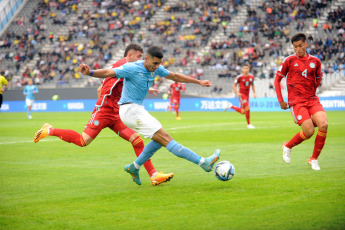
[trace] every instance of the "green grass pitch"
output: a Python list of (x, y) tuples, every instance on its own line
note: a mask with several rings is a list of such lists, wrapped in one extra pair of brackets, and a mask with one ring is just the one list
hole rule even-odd
[(182, 121), (175, 121), (175, 115), (167, 112), (152, 113), (175, 140), (202, 156), (207, 157), (218, 147), (222, 151), (220, 160), (232, 161), (237, 171), (232, 181), (222, 182), (217, 180), (213, 172), (205, 173), (201, 168), (162, 149), (153, 156), (152, 161), (158, 171), (174, 172), (175, 176), (170, 182), (157, 186), (152, 186), (144, 168), (141, 169), (142, 186), (137, 186), (123, 169), (125, 165), (134, 161), (135, 156), (130, 144), (116, 136), (109, 130), (103, 130), (90, 146), (83, 148), (62, 141), (56, 137), (48, 137), (36, 144), (32, 142), (34, 134), (46, 121), (55, 127), (73, 129), (81, 133), (90, 117), (91, 113), (74, 113), (32, 113), (33, 120), (28, 120), (25, 113), (0, 113), (0, 229), (266, 229), (345, 229), (345, 112), (328, 112), (329, 128), (325, 147), (319, 159), (321, 171), (312, 171), (306, 162), (312, 152), (315, 136), (293, 149), (291, 163), (287, 165), (282, 158), (281, 143), (289, 139), (301, 129), (294, 123), (289, 112), (251, 112), (251, 120), (256, 129), (248, 131), (244, 116), (231, 112), (181, 112)]

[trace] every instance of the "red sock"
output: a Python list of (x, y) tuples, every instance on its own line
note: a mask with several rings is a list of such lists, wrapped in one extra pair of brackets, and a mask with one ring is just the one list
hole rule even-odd
[(50, 128), (49, 133), (49, 135), (54, 136), (56, 136), (65, 141), (69, 143), (72, 143), (81, 147), (87, 146), (86, 145), (86, 144), (81, 134), (80, 134), (73, 130), (64, 129)]
[[(141, 137), (139, 136), (133, 140), (132, 145), (136, 154), (136, 156), (139, 156), (142, 152), (144, 148), (144, 143)], [(150, 177), (156, 172), (157, 172), (153, 165), (151, 161), (151, 159), (150, 159), (143, 164)]]
[(249, 110), (245, 112), (245, 114), (248, 126), (250, 123), (250, 110)]
[(321, 131), (319, 130), (316, 137), (315, 141), (313, 155), (312, 153), (311, 159), (317, 159), (319, 156), (324, 146), (327, 135), (327, 132)]
[(235, 110), (237, 112), (242, 114), (242, 108), (234, 106), (230, 107)]
[(303, 131), (301, 131), (297, 133), (291, 140), (287, 142), (286, 147), (291, 149), (293, 147), (299, 144), (305, 140), (309, 139), (305, 134)]
[(179, 106), (175, 106), (176, 115), (178, 118), (179, 114)]

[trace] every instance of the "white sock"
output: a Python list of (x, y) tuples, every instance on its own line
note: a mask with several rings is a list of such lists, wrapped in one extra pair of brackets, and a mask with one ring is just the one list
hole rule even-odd
[(200, 166), (205, 162), (205, 158), (201, 157), (201, 158), (198, 164)]
[(151, 178), (151, 179), (155, 177), (158, 173), (159, 172), (155, 172), (155, 174), (154, 172), (150, 178)]
[(136, 168), (136, 169), (140, 169), (141, 166), (134, 162), (133, 163)]

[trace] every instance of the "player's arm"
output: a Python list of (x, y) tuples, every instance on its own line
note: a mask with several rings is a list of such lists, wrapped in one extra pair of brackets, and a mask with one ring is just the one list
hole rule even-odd
[(33, 92), (34, 94), (39, 93), (39, 91), (37, 87), (35, 85), (35, 88)]
[(170, 72), (168, 76), (166, 76), (166, 78), (177, 82), (187, 83), (191, 83), (198, 84), (204, 87), (209, 87), (211, 86), (211, 82), (210, 84), (209, 80), (203, 80), (203, 81), (195, 79), (183, 74)]
[(287, 103), (283, 100), (283, 97), (281, 91), (281, 85), (280, 83), (283, 77), (283, 76), (278, 73), (276, 73), (276, 76), (274, 82), (275, 89), (278, 100), (278, 101), (280, 104), (281, 109), (288, 109)]
[(27, 93), (27, 87), (25, 87), (23, 92), (23, 96), (24, 94), (26, 97)]
[(289, 65), (289, 59), (287, 58), (285, 58), (282, 62), (276, 73), (276, 76), (274, 81), (274, 85), (278, 101), (280, 104), (281, 109), (285, 109), (284, 110), (288, 109), (288, 106), (286, 102), (284, 101), (281, 90), (281, 85), (280, 83), (282, 79), (283, 78), (288, 75)]
[(101, 83), (101, 84), (97, 89), (97, 93), (98, 99), (100, 97), (102, 89), (103, 83)]
[(105, 69), (91, 70), (89, 66), (85, 64), (80, 64), (79, 68), (79, 72), (80, 72), (85, 75), (91, 76), (96, 78), (100, 78), (115, 77), (116, 75), (114, 70), (112, 69)]
[(2, 93), (3, 92), (7, 90), (8, 88), (8, 82), (5, 77), (4, 79), (3, 77), (3, 83), (4, 87), (1, 88)]
[(316, 87), (322, 86), (321, 85), (323, 75), (321, 67), (321, 61), (318, 61), (317, 66), (316, 73), (316, 77), (315, 81)]
[(160, 91), (154, 88), (149, 88), (148, 93), (153, 95), (156, 96), (158, 95), (156, 94), (161, 92)]
[(236, 81), (233, 85), (233, 88), (232, 86), (234, 93), (235, 91), (235, 95), (237, 95), (240, 99), (241, 96), (237, 88), (237, 83)]
[(254, 98), (257, 98), (254, 84), (253, 82), (252, 86), (252, 90), (254, 94)]

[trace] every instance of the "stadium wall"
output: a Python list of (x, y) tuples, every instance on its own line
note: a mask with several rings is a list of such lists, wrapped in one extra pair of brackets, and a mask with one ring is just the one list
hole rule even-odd
[[(81, 99), (77, 100), (59, 100), (55, 101), (51, 100), (36, 100), (31, 110), (38, 112), (58, 112), (81, 111), (93, 111), (96, 99)], [(232, 98), (182, 98), (181, 101), (180, 111), (223, 111), (228, 101), (229, 101), (235, 105), (239, 105), (238, 98)], [(250, 101), (251, 111), (282, 111), (276, 98), (258, 98), (257, 99), (251, 98)], [(326, 111), (337, 110), (345, 110), (345, 96), (341, 96), (339, 97), (321, 97), (320, 100)], [(146, 99), (143, 104), (148, 111), (166, 111), (169, 104), (169, 100), (159, 99)], [(20, 101), (4, 101), (0, 112), (26, 112), (25, 100)]]
[(24, 0), (0, 0), (0, 36), (6, 30), (5, 27), (9, 26), (9, 23), (13, 17), (18, 11), (17, 11), (23, 4)]

